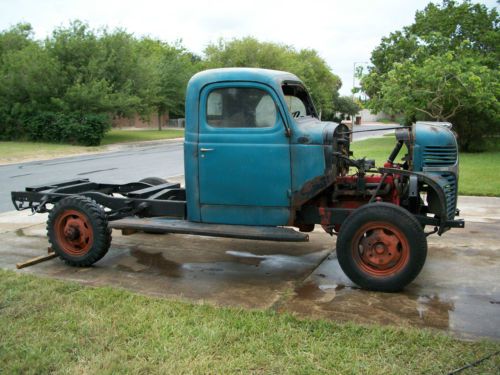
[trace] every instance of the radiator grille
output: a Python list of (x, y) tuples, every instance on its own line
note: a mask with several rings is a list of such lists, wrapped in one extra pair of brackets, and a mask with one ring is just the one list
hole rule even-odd
[(423, 167), (441, 167), (452, 166), (456, 163), (457, 157), (457, 151), (456, 146), (425, 146), (423, 153)]
[(455, 174), (450, 173), (442, 174), (442, 175), (448, 182), (444, 187), (445, 196), (446, 200), (447, 214), (448, 219), (451, 220), (454, 218), (456, 210), (457, 185), (457, 180)]

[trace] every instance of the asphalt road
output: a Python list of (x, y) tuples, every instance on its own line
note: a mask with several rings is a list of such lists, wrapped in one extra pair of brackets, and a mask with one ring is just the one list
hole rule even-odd
[[(153, 176), (165, 177), (182, 175), (184, 171), (183, 166), (183, 145), (181, 141), (130, 146), (120, 151), (70, 157), (6, 165), (0, 166), (0, 212), (11, 211), (13, 207), (10, 198), (10, 191), (22, 191), (26, 186), (30, 186), (78, 178), (88, 178), (93, 181), (107, 183), (124, 183), (134, 181)], [(354, 133), (354, 141), (381, 135), (389, 131), (378, 130), (373, 132)], [(378, 129), (386, 128), (389, 126), (367, 125), (356, 126), (355, 130)]]
[(31, 186), (77, 178), (88, 178), (93, 181), (107, 183), (123, 183), (137, 181), (143, 178), (154, 176), (165, 177), (183, 174), (183, 143), (179, 142), (137, 146), (120, 151), (70, 157), (0, 166), (0, 212), (8, 211), (14, 208), (10, 200), (10, 191), (23, 190), (27, 186)]

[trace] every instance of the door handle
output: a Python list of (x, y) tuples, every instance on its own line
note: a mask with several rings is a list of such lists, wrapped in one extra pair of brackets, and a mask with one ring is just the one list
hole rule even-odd
[(200, 148), (200, 152), (207, 152), (214, 151), (214, 149), (212, 148)]

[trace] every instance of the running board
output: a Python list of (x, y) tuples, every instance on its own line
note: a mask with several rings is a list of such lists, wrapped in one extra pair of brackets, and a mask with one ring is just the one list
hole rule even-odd
[(109, 227), (114, 229), (146, 231), (147, 232), (166, 233), (187, 234), (208, 236), (246, 239), (291, 242), (305, 242), (309, 240), (309, 235), (296, 231), (290, 228), (259, 226), (230, 225), (226, 224), (210, 224), (193, 222), (159, 217), (153, 218), (143, 218), (129, 217), (118, 220), (109, 222)]

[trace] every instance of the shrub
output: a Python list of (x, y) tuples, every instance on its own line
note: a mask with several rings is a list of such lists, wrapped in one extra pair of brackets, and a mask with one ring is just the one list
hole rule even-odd
[(108, 116), (103, 114), (90, 114), (51, 112), (41, 112), (28, 118), (24, 121), (24, 125), (28, 138), (34, 141), (58, 142), (91, 146), (99, 145), (105, 133), (110, 127), (110, 120)]

